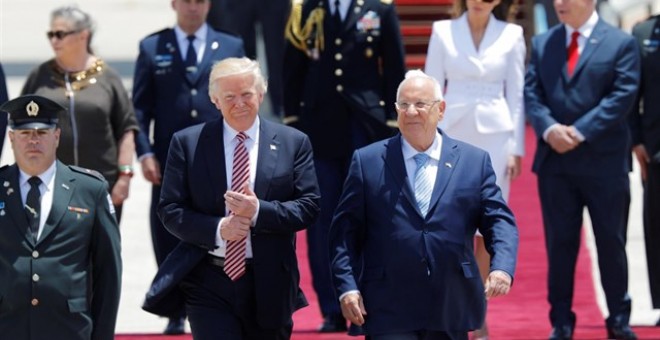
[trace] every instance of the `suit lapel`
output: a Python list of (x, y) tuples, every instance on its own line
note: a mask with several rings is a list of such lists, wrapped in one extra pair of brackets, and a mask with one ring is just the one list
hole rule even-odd
[(40, 237), (38, 243), (47, 238), (50, 233), (58, 226), (65, 213), (75, 191), (75, 179), (68, 168), (58, 161), (53, 190), (53, 200), (50, 212), (45, 223)]
[(163, 41), (159, 43), (158, 54), (161, 55), (172, 55), (172, 70), (178, 70), (174, 72), (181, 72), (184, 79), (188, 78), (184, 63), (181, 54), (181, 46), (179, 46), (174, 29), (169, 29), (164, 36)]
[(471, 32), (470, 32), (466, 14), (462, 14), (457, 20), (451, 22), (451, 26), (452, 28), (450, 33), (454, 42), (456, 49), (469, 57), (468, 60), (472, 61), (478, 57), (478, 53), (471, 37)]
[(575, 69), (573, 78), (580, 75), (579, 74), (581, 70), (593, 54), (600, 44), (604, 39), (607, 33), (607, 26), (599, 19), (590, 36), (586, 40), (585, 45), (582, 52), (579, 57), (578, 62)]
[(269, 123), (265, 120), (261, 120), (260, 125), (259, 148), (254, 187), (254, 191), (257, 197), (267, 197), (269, 184), (272, 178), (278, 160), (280, 149), (280, 144), (277, 139), (277, 135), (272, 133), (268, 127)]
[(7, 176), (0, 178), (1, 185), (0, 190), (0, 204), (4, 204), (4, 208), (0, 209), (0, 222), (10, 218), (13, 221), (9, 223), (0, 223), (0, 225), (4, 226), (12, 224), (18, 229), (19, 234), (23, 235), (30, 244), (34, 245), (32, 237), (30, 233), (26, 215), (21, 199), (20, 186), (18, 181), (19, 177), (18, 165), (14, 164), (6, 172)]
[(420, 216), (421, 216), (421, 212), (418, 207), (415, 199), (414, 192), (410, 184), (405, 167), (405, 161), (403, 157), (401, 140), (402, 136), (399, 133), (398, 135), (390, 139), (386, 145), (386, 149), (384, 157), (384, 162), (389, 169), (398, 186), (405, 197)]
[(445, 190), (454, 172), (454, 170), (459, 159), (460, 154), (458, 146), (453, 139), (448, 137), (441, 132), (443, 140), (442, 143), (440, 160), (439, 160), (437, 173), (429, 207), (429, 214), (426, 216), (431, 216), (434, 209)]
[[(206, 162), (208, 175), (210, 182), (210, 188), (217, 189), (214, 193), (214, 202), (220, 202), (223, 206), (224, 212), (224, 200), (223, 196), (227, 189), (227, 173), (225, 163), (223, 128), (223, 119), (217, 119), (207, 123), (204, 127), (196, 148), (204, 147), (204, 157)], [(201, 142), (204, 146), (200, 145)]]

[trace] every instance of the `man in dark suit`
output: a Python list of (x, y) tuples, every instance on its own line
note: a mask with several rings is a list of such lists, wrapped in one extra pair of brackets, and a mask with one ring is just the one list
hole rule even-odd
[[(654, 16), (636, 25), (633, 29), (633, 35), (637, 40), (641, 53), (641, 82), (639, 94), (640, 100), (636, 102), (629, 120), (632, 138), (633, 151), (639, 163), (644, 187), (644, 200), (643, 217), (648, 273), (653, 308), (660, 309), (660, 246), (660, 211), (657, 207), (660, 203), (660, 95), (660, 23), (660, 16)], [(660, 326), (660, 319), (656, 325)]]
[[(354, 154), (339, 205), (336, 210), (329, 235), (333, 277), (344, 317), (363, 327), (372, 340), (401, 339), (412, 340), (467, 339), (467, 331), (479, 328), (484, 322), (486, 298), (508, 294), (512, 282), (517, 258), (518, 233), (512, 213), (502, 198), (488, 154), (483, 150), (450, 138), (436, 127), (443, 116), (445, 106), (438, 81), (418, 70), (408, 72), (398, 91), (398, 124), (401, 134), (357, 150)], [(492, 256), (491, 270), (484, 288), (473, 252), (473, 236), (478, 227)], [(358, 281), (354, 264), (359, 257), (364, 267)]]
[(266, 83), (256, 62), (246, 58), (228, 58), (216, 64), (211, 72), (209, 94), (223, 118), (185, 129), (174, 135), (169, 152), (158, 211), (165, 228), (182, 241), (159, 269), (144, 306), (146, 310), (162, 314), (168, 312), (161, 306), (169, 304), (171, 288), (178, 285), (182, 289), (186, 310), (195, 339), (289, 339), (292, 329), (292, 312), (308, 304), (299, 288), (299, 273), (295, 249), (296, 233), (313, 222), (319, 211), (318, 202), (319, 198), (311, 145), (306, 135), (294, 129), (258, 118), (257, 113), (266, 91)]
[(315, 164), (321, 192), (321, 213), (317, 222), (308, 229), (308, 252), (314, 288), (318, 296), (320, 308), (324, 318), (320, 332), (333, 332), (346, 330), (346, 322), (342, 317), (330, 276), (327, 249), (327, 236), (333, 213), (337, 205), (352, 153), (355, 149), (392, 135), (396, 122), (394, 103), (396, 99), (396, 89), (403, 78), (405, 70), (403, 49), (397, 14), (391, 0), (335, 0), (325, 1), (311, 0), (294, 6), (287, 30), (288, 43), (285, 52), (286, 67), (284, 71), (285, 87), (285, 123), (295, 127), (308, 134), (314, 148)]
[[(239, 57), (244, 55), (242, 42), (239, 38), (215, 31), (205, 23), (211, 0), (172, 0), (172, 6), (177, 16), (177, 24), (172, 28), (162, 30), (147, 37), (140, 42), (140, 52), (136, 63), (133, 92), (133, 100), (137, 118), (140, 123), (140, 131), (136, 136), (136, 148), (144, 177), (153, 184), (150, 217), (152, 240), (157, 262), (159, 266), (179, 241), (165, 230), (156, 215), (156, 206), (159, 200), (161, 179), (171, 137), (178, 130), (217, 118), (217, 111), (207, 96), (209, 71), (214, 63), (228, 57)], [(183, 309), (178, 316), (171, 318), (165, 330), (165, 334), (180, 334), (184, 332)]]
[(548, 283), (548, 299), (551, 305), (550, 320), (553, 327), (550, 339), (571, 339), (577, 318), (571, 309), (576, 261), (579, 248), (584, 206), (589, 211), (597, 246), (600, 274), (609, 312), (606, 324), (609, 339), (634, 339), (635, 335), (628, 325), (632, 302), (627, 292), (628, 272), (625, 247), (630, 194), (628, 174), (630, 167), (630, 135), (625, 118), (635, 101), (639, 79), (639, 51), (633, 38), (601, 20), (595, 10), (595, 0), (557, 0), (554, 5), (561, 23), (533, 40), (530, 63), (526, 77), (525, 94), (526, 114), (538, 137), (538, 144), (532, 169), (538, 175), (538, 186), (543, 215), (549, 264)]
[(257, 38), (256, 23), (260, 24), (261, 29), (260, 33), (264, 44), (269, 85), (268, 94), (270, 101), (273, 115), (280, 118), (283, 112), (283, 86), (282, 73), (284, 65), (284, 49), (285, 43), (284, 32), (291, 5), (291, 0), (211, 0), (212, 5), (208, 18), (208, 23), (214, 28), (238, 34), (244, 41), (246, 56), (252, 59), (257, 59)]
[(56, 160), (56, 150), (59, 142), (60, 130), (57, 126), (58, 114), (66, 109), (44, 97), (29, 95), (16, 98), (0, 106), (0, 110), (9, 114), (9, 136), (16, 163), (0, 168), (0, 276), (0, 335), (4, 339), (32, 339), (113, 340), (120, 295), (121, 279), (120, 236), (106, 182), (101, 175), (93, 171), (73, 166), (67, 166)]
[[(0, 106), (8, 100), (8, 92), (6, 86), (6, 81), (4, 72), (1, 63), (0, 66)], [(2, 153), (7, 126), (7, 114), (4, 112), (0, 112), (0, 157)]]

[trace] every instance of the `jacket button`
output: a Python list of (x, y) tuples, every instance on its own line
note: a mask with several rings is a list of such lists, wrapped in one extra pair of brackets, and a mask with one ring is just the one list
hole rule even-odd
[(197, 95), (197, 90), (195, 89), (191, 89), (190, 94), (191, 92), (192, 97), (193, 96)]
[(335, 41), (335, 45), (339, 46), (340, 45), (342, 44), (342, 40), (340, 38), (336, 38)]
[(342, 92), (343, 90), (343, 86), (340, 84), (336, 86), (337, 93), (338, 92)]
[(343, 75), (343, 70), (338, 68), (338, 69), (335, 70), (335, 75), (338, 76), (338, 77)]
[(40, 254), (39, 253), (38, 251), (34, 250), (32, 253), (32, 257), (36, 259), (37, 258), (38, 258)]
[(385, 105), (385, 103), (382, 99), (380, 102), (379, 100), (379, 105), (384, 107)]
[(193, 109), (190, 114), (192, 118), (196, 118), (198, 116), (198, 112), (194, 109)]
[(33, 306), (37, 306), (39, 304), (39, 300), (35, 298), (36, 299), (32, 299), (31, 301), (31, 305)]
[(334, 59), (338, 61), (342, 60), (343, 57), (341, 53), (336, 53), (334, 57), (336, 58)]
[(372, 42), (373, 41), (373, 37), (372, 36), (368, 36), (366, 40), (368, 41), (366, 42)]
[(38, 282), (40, 278), (38, 274), (33, 274), (32, 279), (34, 282)]

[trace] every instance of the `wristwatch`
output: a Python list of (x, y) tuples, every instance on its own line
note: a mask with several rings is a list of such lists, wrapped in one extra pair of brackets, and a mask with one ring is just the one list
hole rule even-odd
[(118, 167), (119, 171), (118, 175), (121, 176), (127, 176), (130, 178), (134, 176), (133, 167), (130, 165), (121, 165)]

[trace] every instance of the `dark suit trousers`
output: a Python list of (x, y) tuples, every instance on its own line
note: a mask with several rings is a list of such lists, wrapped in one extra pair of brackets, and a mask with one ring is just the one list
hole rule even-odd
[(574, 274), (580, 242), (583, 219), (583, 207), (587, 207), (591, 221), (596, 244), (602, 286), (605, 293), (609, 314), (607, 326), (627, 325), (629, 321), (631, 302), (627, 292), (628, 277), (627, 258), (625, 249), (628, 213), (630, 200), (629, 181), (627, 174), (605, 178), (593, 176), (546, 174), (541, 171), (538, 176), (538, 185), (542, 208), (549, 264), (548, 281), (549, 301), (551, 305), (550, 318), (553, 326), (574, 325), (575, 315), (571, 309), (574, 287)]
[(369, 336), (369, 340), (468, 340), (467, 332), (462, 332), (456, 331), (452, 332), (430, 331), (416, 331), (418, 332), (398, 333), (394, 334), (378, 335)]
[(644, 231), (649, 282), (653, 308), (657, 309), (660, 308), (660, 164), (650, 163), (648, 166), (647, 179), (644, 185), (644, 206), (643, 211)]
[[(245, 274), (236, 281), (232, 282), (221, 267), (210, 264), (204, 258), (181, 283), (181, 287), (184, 293), (186, 302), (186, 310), (191, 326), (194, 340), (283, 340), (290, 339), (293, 325), (293, 321), (281, 329), (264, 329), (259, 326), (256, 319), (256, 305), (254, 279), (254, 273), (251, 265), (247, 266)], [(274, 290), (271, 294), (279, 294)]]
[[(328, 235), (334, 212), (339, 202), (343, 187), (343, 183), (346, 177), (353, 152), (347, 152), (344, 157), (332, 157), (314, 156), (314, 163), (321, 195), (319, 216), (315, 223), (307, 229), (308, 254), (313, 286), (318, 298), (321, 313), (325, 316), (335, 315), (340, 317), (341, 313), (338, 299), (333, 286), (331, 278)], [(351, 123), (350, 132), (353, 148), (356, 149), (368, 144), (366, 134), (357, 121), (353, 120)], [(353, 267), (359, 269), (359, 264)]]

